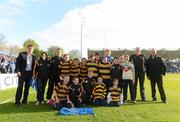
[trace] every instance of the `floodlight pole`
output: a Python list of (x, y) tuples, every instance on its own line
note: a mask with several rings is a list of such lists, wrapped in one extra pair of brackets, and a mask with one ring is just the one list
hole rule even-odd
[(83, 39), (82, 34), (82, 29), (83, 23), (81, 21), (81, 59), (82, 57), (82, 37)]
[(85, 22), (85, 18), (83, 17), (81, 21), (81, 26), (80, 24), (81, 28), (80, 26), (81, 30), (81, 32), (80, 37), (81, 35), (80, 39), (81, 37), (81, 41), (80, 44), (81, 42), (80, 46), (81, 54), (81, 59), (83, 55), (82, 56), (83, 52), (83, 26)]

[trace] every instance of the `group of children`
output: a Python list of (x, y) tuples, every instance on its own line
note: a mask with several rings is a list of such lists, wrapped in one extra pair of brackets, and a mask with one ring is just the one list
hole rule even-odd
[(99, 106), (106, 106), (104, 105), (113, 106), (118, 106), (123, 103), (127, 101), (127, 90), (129, 85), (130, 90), (130, 94), (132, 102), (135, 103), (135, 99), (134, 95), (133, 86), (135, 74), (134, 73), (134, 66), (129, 60), (129, 56), (127, 55), (122, 56), (118, 59), (116, 59), (112, 62), (108, 62), (107, 57), (97, 60), (94, 56), (90, 56), (89, 61), (84, 58), (81, 59), (81, 63), (78, 59), (69, 60), (69, 55), (65, 54), (63, 57), (63, 62), (62, 60), (59, 64), (60, 81), (55, 84), (52, 100), (53, 98), (53, 102), (49, 102), (53, 107), (55, 109), (60, 109), (63, 107), (69, 107), (67, 108), (76, 107), (80, 107), (86, 105), (93, 104)]
[(54, 98), (55, 100), (52, 105), (54, 109), (59, 109), (63, 107), (71, 108), (72, 107), (80, 107), (84, 105), (89, 105), (93, 104), (99, 106), (103, 106), (107, 105), (112, 106), (118, 106), (123, 103), (121, 97), (122, 99), (121, 92), (122, 94), (121, 88), (117, 85), (119, 84), (119, 80), (114, 78), (112, 87), (107, 88), (105, 84), (103, 83), (103, 79), (100, 75), (99, 77), (98, 75), (97, 82), (92, 79), (92, 75), (91, 71), (89, 72), (88, 73), (88, 80), (84, 81), (81, 84), (78, 77), (74, 77), (72, 80), (72, 82), (69, 86), (70, 79), (69, 75), (65, 75), (63, 78), (63, 81), (58, 83), (55, 87), (54, 90)]

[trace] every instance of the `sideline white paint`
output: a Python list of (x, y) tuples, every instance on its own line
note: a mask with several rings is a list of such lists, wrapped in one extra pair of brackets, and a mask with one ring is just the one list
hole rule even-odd
[[(3, 104), (7, 103), (15, 99), (16, 98), (11, 98), (9, 99), (8, 99), (4, 101), (0, 102), (0, 105)], [(34, 91), (32, 92), (30, 92), (29, 95), (33, 94), (34, 93), (36, 92)]]

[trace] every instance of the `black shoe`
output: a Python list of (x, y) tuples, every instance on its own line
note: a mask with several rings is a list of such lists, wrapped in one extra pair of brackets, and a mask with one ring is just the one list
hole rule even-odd
[(28, 105), (29, 103), (26, 101), (22, 101), (22, 104), (24, 104)]
[(146, 102), (146, 99), (142, 99), (142, 102)]
[(134, 100), (134, 101), (131, 102), (134, 104), (138, 103)]
[(15, 103), (16, 107), (19, 107), (20, 105), (20, 103)]
[(156, 102), (158, 100), (155, 98), (151, 101)]
[(167, 101), (165, 100), (161, 102), (163, 102), (163, 103), (167, 104)]

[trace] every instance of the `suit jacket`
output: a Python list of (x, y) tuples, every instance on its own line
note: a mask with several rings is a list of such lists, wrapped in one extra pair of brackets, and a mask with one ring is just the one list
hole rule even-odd
[(147, 77), (152, 78), (159, 78), (162, 76), (160, 75), (165, 75), (166, 71), (166, 66), (164, 62), (161, 60), (163, 59), (157, 56), (155, 56), (154, 60), (151, 55), (150, 58), (147, 60), (146, 65), (146, 71)]
[[(23, 52), (19, 53), (19, 54), (16, 60), (16, 65), (15, 72), (18, 73), (16, 72), (21, 72), (22, 73), (26, 71), (27, 59), (27, 52)], [(33, 72), (33, 71), (35, 63), (35, 59), (36, 59), (35, 55), (32, 55), (32, 74)]]

